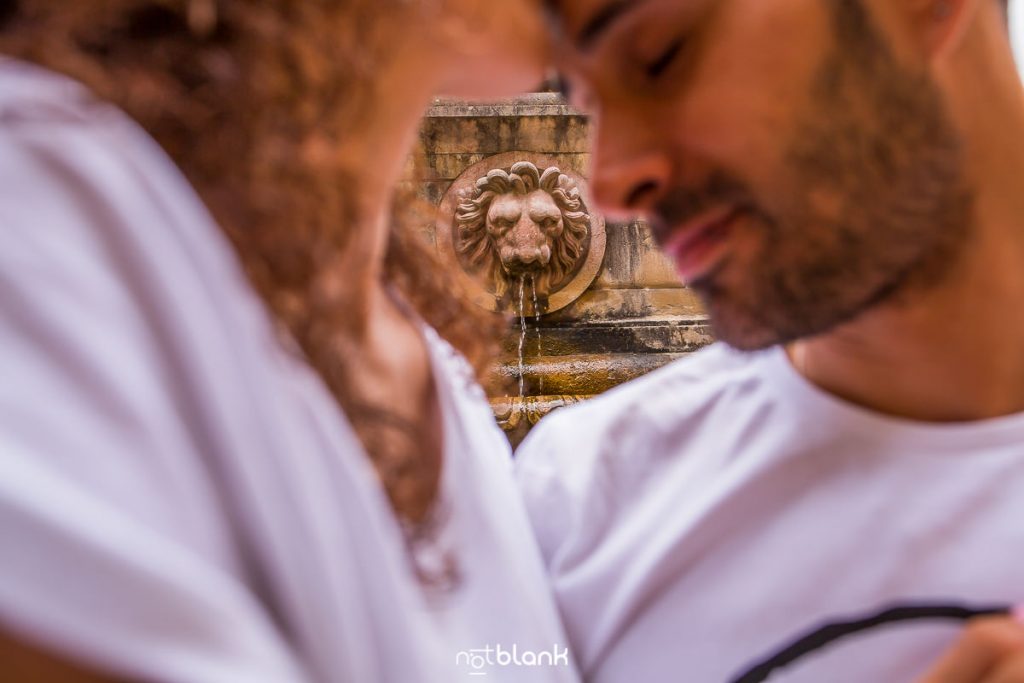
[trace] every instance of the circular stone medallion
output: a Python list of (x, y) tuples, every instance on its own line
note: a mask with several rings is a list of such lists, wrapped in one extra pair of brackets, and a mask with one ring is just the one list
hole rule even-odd
[(574, 172), (560, 169), (554, 158), (525, 152), (510, 152), (492, 156), (472, 165), (457, 178), (442, 200), (435, 240), (442, 261), (460, 281), (475, 303), (491, 310), (526, 316), (545, 314), (564, 308), (580, 297), (596, 278), (604, 258), (606, 237), (604, 219), (589, 211), (586, 181)]

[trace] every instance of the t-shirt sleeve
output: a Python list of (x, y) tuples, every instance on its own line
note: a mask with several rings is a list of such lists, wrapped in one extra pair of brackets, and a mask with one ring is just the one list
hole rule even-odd
[[(178, 681), (292, 681), (305, 679), (277, 628), (244, 578), (202, 449), (189, 429), (173, 387), (181, 383), (180, 370), (166, 360), (156, 319), (173, 326), (137, 296), (139, 265), (128, 262), (111, 235), (130, 230), (161, 231), (161, 212), (149, 207), (131, 170), (125, 168), (117, 151), (76, 125), (0, 127), (0, 540), (0, 629), (101, 670), (139, 680)], [(134, 211), (125, 214), (123, 203), (105, 201), (113, 194), (128, 196)]]

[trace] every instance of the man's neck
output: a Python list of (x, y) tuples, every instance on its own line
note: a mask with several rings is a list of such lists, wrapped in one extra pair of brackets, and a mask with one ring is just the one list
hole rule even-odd
[(970, 247), (957, 268), (943, 284), (922, 292), (912, 293), (862, 314), (856, 320), (820, 337), (796, 342), (786, 349), (795, 368), (809, 380), (833, 394), (876, 411), (915, 420), (941, 422), (976, 420), (1024, 412), (1024, 207), (1014, 220), (1011, 214), (984, 216)]

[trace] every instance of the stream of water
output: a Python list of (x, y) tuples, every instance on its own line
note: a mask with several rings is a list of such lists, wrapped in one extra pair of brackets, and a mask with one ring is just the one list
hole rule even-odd
[[(536, 350), (538, 362), (542, 352), (542, 343), (540, 325), (540, 312), (537, 294), (535, 277), (531, 276), (532, 301), (537, 344)], [(544, 391), (543, 384), (543, 374), (538, 371), (538, 393), (543, 395)]]
[(524, 350), (527, 332), (525, 310), (524, 306), (525, 302), (525, 274), (519, 277), (518, 315), (520, 320), (520, 335), (518, 349), (518, 362), (519, 398), (523, 400), (525, 392), (525, 373)]

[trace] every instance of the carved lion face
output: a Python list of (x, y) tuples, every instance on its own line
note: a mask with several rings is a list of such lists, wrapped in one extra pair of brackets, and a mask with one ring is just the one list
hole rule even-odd
[(457, 252), (471, 270), (490, 276), (494, 294), (500, 298), (522, 286), (535, 288), (538, 297), (545, 298), (558, 288), (572, 273), (583, 252), (590, 227), (590, 217), (584, 210), (575, 181), (553, 166), (542, 172), (531, 162), (518, 162), (508, 171), (496, 168), (477, 181), (475, 189), (463, 196), (456, 211), (458, 234)]
[(564, 221), (560, 210), (548, 193), (542, 190), (537, 190), (527, 195), (508, 194), (495, 197), (486, 216), (486, 230), (504, 269), (509, 275), (535, 274), (549, 265), (556, 240), (561, 237), (564, 227)]

